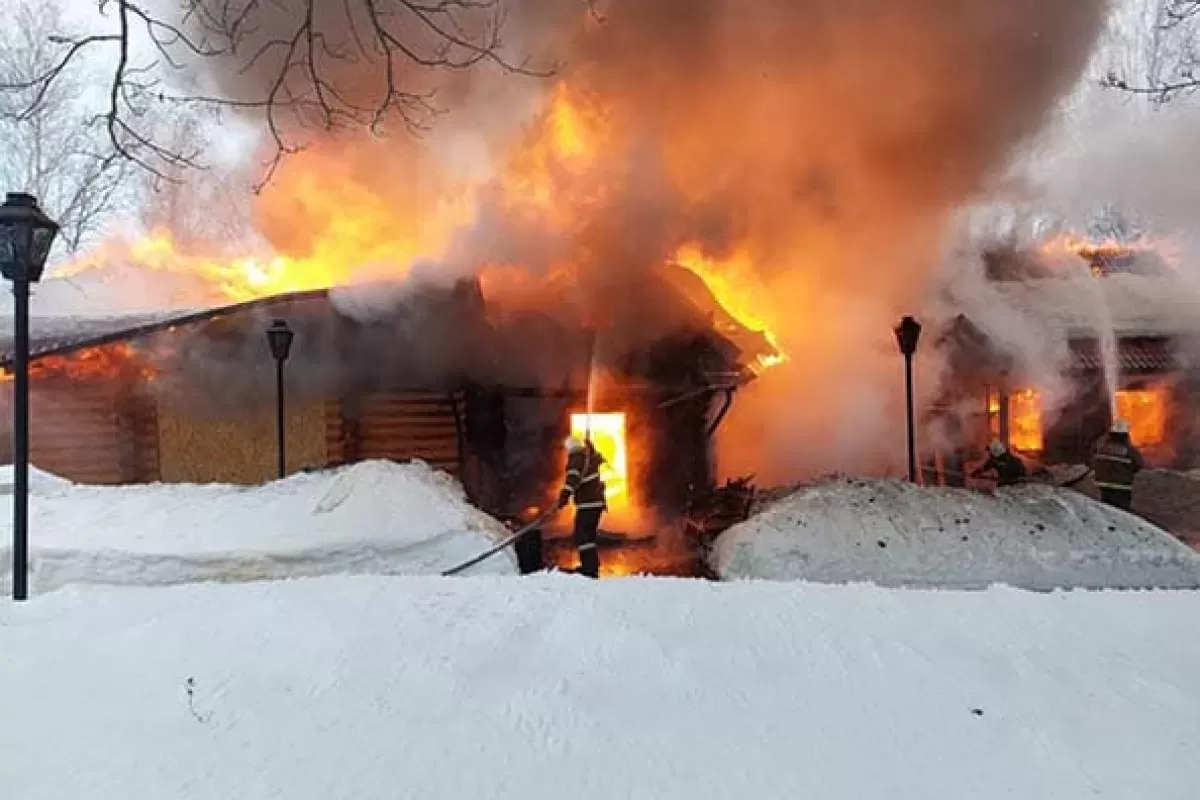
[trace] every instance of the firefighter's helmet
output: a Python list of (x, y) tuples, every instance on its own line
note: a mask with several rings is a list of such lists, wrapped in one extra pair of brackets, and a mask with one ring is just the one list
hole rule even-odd
[(1111, 429), (1113, 433), (1120, 434), (1129, 434), (1130, 428), (1128, 420), (1124, 419), (1115, 419)]
[(585, 448), (583, 441), (572, 435), (566, 437), (564, 441), (564, 447), (569, 453), (583, 451)]
[(997, 457), (1003, 454), (1008, 450), (1004, 443), (997, 439), (993, 439), (988, 445), (988, 451), (991, 456)]

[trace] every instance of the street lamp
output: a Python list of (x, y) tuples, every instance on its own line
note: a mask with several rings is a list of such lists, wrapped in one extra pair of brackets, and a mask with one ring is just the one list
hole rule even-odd
[(14, 310), (13, 489), (13, 574), (12, 589), (14, 601), (24, 601), (28, 595), (28, 528), (29, 362), (29, 284), (40, 280), (52, 244), (60, 227), (40, 210), (36, 198), (24, 193), (8, 193), (5, 202), (0, 207), (0, 274), (13, 284)]
[(905, 377), (907, 433), (908, 468), (910, 482), (917, 483), (917, 467), (915, 447), (915, 435), (912, 362), (920, 338), (921, 324), (911, 316), (905, 316), (895, 330), (896, 339), (905, 361)]
[(289, 356), (294, 334), (285, 321), (277, 318), (266, 331), (267, 338), (271, 353), (276, 363), (276, 395), (277, 405), (276, 412), (278, 467), (278, 477), (283, 478), (286, 474), (284, 386), (284, 364)]

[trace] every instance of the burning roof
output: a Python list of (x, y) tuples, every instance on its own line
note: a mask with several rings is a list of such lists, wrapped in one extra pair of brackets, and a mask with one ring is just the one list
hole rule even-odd
[[(418, 383), (439, 383), (454, 375), (489, 382), (563, 385), (563, 381), (586, 384), (588, 327), (565, 306), (548, 302), (526, 310), (500, 309), (498, 314), (489, 314), (479, 281), (464, 280), (449, 288), (391, 282), (287, 293), (199, 309), (95, 315), (36, 315), (31, 324), (33, 358), (81, 358), (103, 373), (109, 361), (87, 355), (104, 346), (187, 331), (189, 338), (225, 339), (220, 360), (262, 361), (261, 329), (275, 316), (285, 316), (299, 329), (298, 358), (336, 363), (345, 375), (405, 375)], [(660, 280), (611, 289), (624, 300), (609, 307), (600, 348), (601, 366), (634, 376), (645, 371), (645, 360), (658, 344), (692, 336), (708, 341), (714, 355), (711, 368), (725, 371), (778, 358), (778, 353), (760, 333), (746, 329), (723, 312), (711, 295), (695, 291), (685, 296), (666, 275), (673, 269), (667, 266)], [(11, 365), (11, 336), (0, 335), (0, 367)], [(177, 345), (168, 344), (159, 351), (177, 353)], [(113, 357), (132, 353), (118, 348)]]

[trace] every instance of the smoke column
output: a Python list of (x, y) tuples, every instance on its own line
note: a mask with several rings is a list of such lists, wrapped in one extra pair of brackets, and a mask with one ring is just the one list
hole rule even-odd
[[(283, 252), (311, 253), (323, 237), (351, 237), (370, 258), (404, 271), (420, 256), (449, 278), (498, 262), (539, 274), (565, 263), (575, 269), (575, 300), (585, 308), (619, 305), (629, 285), (691, 244), (716, 264), (742, 264), (736, 282), (760, 302), (754, 312), (776, 335), (790, 359), (740, 393), (722, 429), (720, 454), (725, 470), (775, 481), (833, 469), (870, 473), (903, 463), (902, 366), (891, 331), (899, 315), (925, 311), (949, 214), (986, 191), (1018, 147), (1043, 128), (1058, 101), (1078, 80), (1103, 24), (1108, 3), (1097, 0), (615, 0), (589, 7), (580, 0), (526, 0), (511, 5), (507, 38), (512, 48), (562, 65), (553, 81), (535, 81), (493, 69), (431, 74), (409, 69), (404, 76), (437, 91), (450, 112), (425, 140), (307, 133), (313, 147), (287, 164), (258, 207), (259, 229)], [(582, 165), (566, 169), (537, 159), (548, 135), (545, 107), (564, 87), (590, 115)], [(296, 223), (324, 218), (313, 196), (387, 212), (392, 224), (346, 231)], [(240, 71), (230, 67), (209, 77), (226, 91), (246, 92), (269, 77), (269, 70)], [(340, 64), (338, 77), (367, 96), (378, 77), (368, 64)], [(535, 168), (549, 204), (514, 204)], [(282, 12), (260, 20), (255, 38), (279, 37), (292, 17)], [(919, 353), (919, 388), (933, 393), (941, 367)], [(642, 327), (603, 331), (604, 342), (636, 340)], [(338, 41), (337, 15), (326, 18), (326, 35)], [(451, 224), (429, 209), (455, 208)]]

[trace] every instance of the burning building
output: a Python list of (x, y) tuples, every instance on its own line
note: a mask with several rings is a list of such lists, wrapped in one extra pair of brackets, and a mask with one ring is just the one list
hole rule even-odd
[(730, 319), (694, 275), (675, 265), (661, 265), (656, 280), (642, 283), (620, 303), (609, 307), (602, 331), (584, 324), (574, 311), (543, 298), (533, 305), (489, 303), (484, 297), (488, 280), (462, 279), (451, 287), (379, 284), (284, 294), (194, 311), (98, 317), (34, 317), (31, 456), (37, 466), (79, 482), (106, 484), (164, 481), (258, 483), (275, 477), (275, 368), (263, 333), (273, 319), (285, 319), (297, 335), (285, 371), (287, 465), (291, 471), (371, 459), (422, 459), (459, 477), (474, 503), (502, 518), (550, 505), (563, 479), (562, 439), (570, 432), (588, 433), (608, 459), (609, 530), (645, 526), (683, 514), (692, 495), (715, 481), (711, 438), (738, 390), (779, 354), (765, 338)]
[(1093, 446), (1117, 417), (1130, 422), (1132, 440), (1153, 467), (1195, 468), (1200, 450), (1200, 364), (1197, 360), (1196, 292), (1152, 249), (1062, 241), (1026, 252), (992, 252), (985, 257), (989, 289), (985, 297), (963, 302), (967, 310), (954, 318), (939, 342), (952, 372), (932, 417), (955, 415), (963, 424), (962, 438), (978, 453), (987, 438), (998, 438), (1023, 455), (1045, 463), (1090, 463)]

